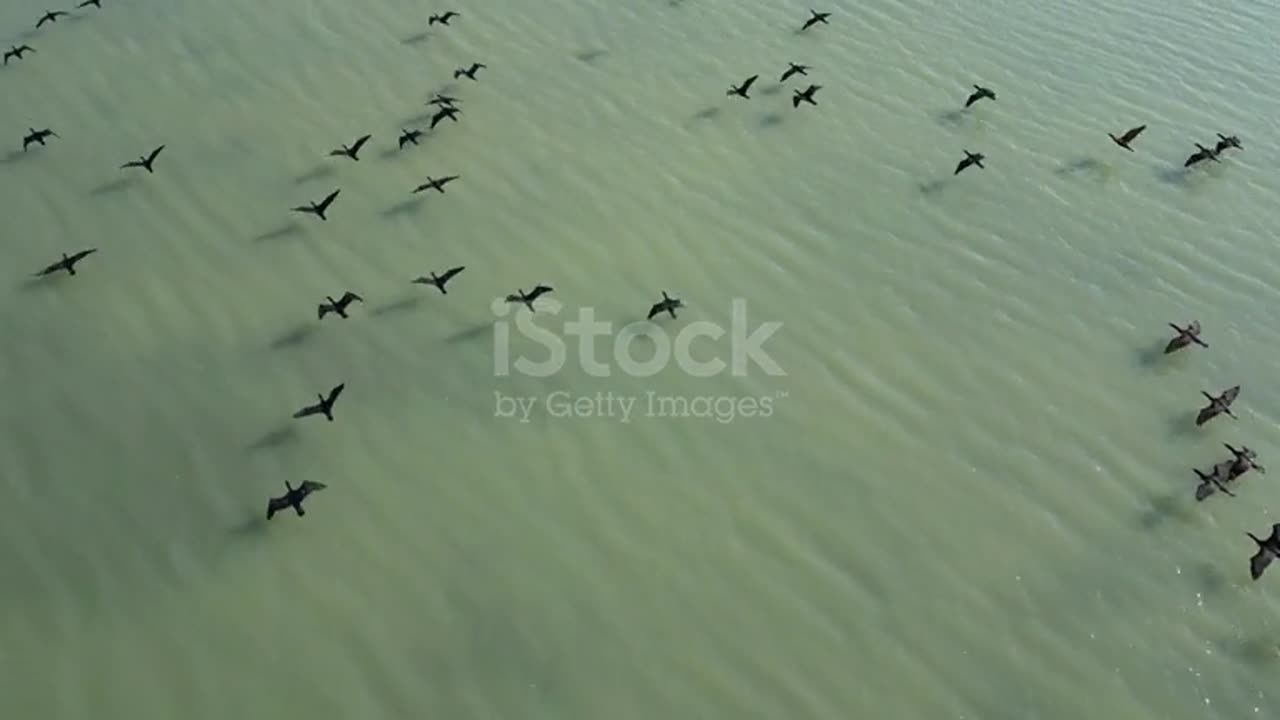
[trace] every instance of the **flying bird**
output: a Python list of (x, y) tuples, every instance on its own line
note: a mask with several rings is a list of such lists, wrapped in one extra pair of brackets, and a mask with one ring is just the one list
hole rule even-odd
[(486, 68), (488, 67), (484, 64), (476, 62), (466, 68), (459, 68), (455, 70), (454, 77), (456, 79), (464, 76), (472, 80), (476, 80), (475, 74), (480, 69)]
[(287, 491), (284, 495), (269, 499), (266, 518), (269, 520), (278, 512), (292, 507), (298, 517), (305, 515), (303, 502), (310, 494), (325, 489), (327, 485), (314, 481), (305, 481), (297, 488), (292, 487), (286, 479), (285, 486)]
[(101, 4), (101, 0), (85, 0), (78, 5), (77, 6), (78, 8), (82, 8), (90, 6), (96, 7), (100, 9), (102, 8)]
[(1252, 470), (1256, 470), (1261, 473), (1266, 474), (1265, 468), (1257, 462), (1257, 452), (1246, 446), (1237, 449), (1229, 444), (1224, 443), (1224, 447), (1233, 454), (1233, 458), (1230, 477), (1233, 480)]
[(992, 90), (975, 84), (973, 93), (969, 95), (965, 103), (966, 108), (972, 105), (982, 99), (996, 100), (996, 94)]
[(1133, 128), (1125, 132), (1122, 136), (1118, 137), (1108, 132), (1108, 136), (1117, 144), (1127, 150), (1132, 152), (1133, 148), (1129, 145), (1133, 141), (1147, 128), (1146, 124)]
[(49, 137), (59, 137), (56, 132), (50, 129), (37, 130), (34, 128), (29, 128), (29, 133), (23, 139), (23, 149), (25, 152), (30, 144), (35, 143), (45, 147), (45, 139)]
[(811, 84), (803, 91), (795, 90), (792, 98), (793, 108), (798, 108), (801, 103), (805, 102), (812, 105), (817, 106), (817, 104), (813, 97), (816, 92), (823, 87), (820, 85)]
[(1196, 344), (1206, 348), (1210, 347), (1205, 342), (1200, 339), (1201, 328), (1198, 321), (1193, 321), (1185, 328), (1180, 327), (1170, 322), (1169, 326), (1179, 334), (1169, 341), (1165, 348), (1164, 353), (1168, 354), (1192, 344)]
[(1198, 151), (1190, 155), (1184, 163), (1184, 167), (1189, 167), (1205, 160), (1212, 160), (1216, 162), (1221, 162), (1218, 156), (1219, 153), (1215, 149), (1206, 147), (1197, 143), (1196, 144)]
[(447, 294), (446, 285), (448, 281), (465, 269), (465, 266), (459, 266), (446, 270), (443, 274), (437, 275), (433, 270), (430, 274), (430, 277), (421, 276), (413, 280), (412, 283), (434, 285), (443, 294)]
[(344, 156), (349, 158), (354, 161), (359, 161), (358, 154), (360, 150), (372, 136), (367, 134), (356, 139), (354, 143), (349, 147), (345, 145), (328, 153), (329, 156)]
[(684, 303), (680, 300), (669, 296), (666, 291), (662, 291), (662, 299), (653, 305), (649, 311), (647, 317), (650, 320), (660, 313), (667, 312), (674, 320), (677, 316), (674, 310), (684, 307)]
[(329, 296), (326, 296), (327, 303), (320, 304), (318, 307), (318, 318), (323, 319), (329, 313), (335, 313), (343, 319), (347, 319), (346, 309), (353, 301), (364, 302), (362, 297), (350, 291), (346, 291), (340, 298), (336, 300)]
[(1211, 402), (1198, 412), (1195, 423), (1198, 427), (1221, 414), (1225, 414), (1233, 418), (1239, 419), (1231, 412), (1230, 406), (1237, 399), (1241, 386), (1237, 385), (1224, 390), (1217, 398), (1205, 392), (1200, 393)]
[(35, 26), (38, 28), (49, 22), (56, 22), (59, 17), (64, 17), (70, 14), (65, 11), (51, 11), (45, 13), (39, 20)]
[(544, 294), (553, 292), (553, 288), (543, 285), (539, 285), (526, 294), (522, 289), (518, 289), (517, 293), (508, 295), (505, 302), (512, 303), (523, 303), (531, 312), (535, 312), (533, 304), (535, 300)]
[(161, 145), (152, 151), (149, 155), (140, 157), (139, 160), (127, 162), (121, 166), (121, 169), (133, 168), (137, 167), (146, 169), (148, 173), (153, 173), (153, 163), (161, 152), (165, 149), (165, 145)]
[(975, 165), (980, 168), (986, 168), (983, 164), (985, 157), (982, 153), (971, 153), (967, 150), (964, 150), (966, 157), (960, 161), (952, 175), (957, 175), (968, 167)]
[(1243, 149), (1242, 144), (1237, 136), (1225, 136), (1221, 133), (1217, 133), (1219, 140), (1215, 147), (1215, 151), (1219, 153), (1228, 148)]
[(726, 93), (727, 96), (738, 96), (745, 99), (749, 99), (748, 91), (754, 82), (758, 79), (759, 75), (754, 75), (747, 78), (740, 86), (730, 86)]
[(807, 70), (812, 68), (809, 66), (788, 62), (789, 67), (780, 77), (779, 82), (782, 83), (794, 75), (803, 75), (807, 76)]
[(416, 187), (410, 194), (414, 194), (429, 190), (435, 190), (442, 194), (445, 192), (444, 186), (450, 182), (460, 178), (460, 176), (447, 176), (439, 178), (433, 178), (428, 176), (426, 182)]
[(831, 13), (829, 12), (818, 12), (811, 9), (811, 16), (803, 25), (800, 29), (802, 32), (819, 23), (828, 24), (828, 19)]
[(1255, 543), (1259, 549), (1250, 559), (1250, 571), (1253, 580), (1258, 580), (1276, 557), (1280, 555), (1280, 522), (1272, 526), (1269, 536), (1263, 540), (1250, 533), (1246, 533)]
[(419, 144), (418, 139), (423, 133), (420, 129), (408, 130), (402, 129), (402, 133), (399, 138), (398, 143), (400, 149), (403, 149), (406, 144), (410, 143), (416, 146)]
[(322, 200), (318, 203), (311, 203), (306, 206), (300, 206), (290, 209), (294, 212), (313, 214), (317, 216), (323, 221), (327, 220), (326, 212), (339, 194), (341, 189), (336, 189)]
[(79, 251), (69, 256), (63, 252), (61, 259), (47, 266), (43, 269), (35, 274), (37, 277), (48, 275), (59, 270), (64, 270), (70, 275), (76, 275), (75, 265), (87, 256), (97, 252), (96, 248), (87, 249)]
[(452, 11), (448, 11), (439, 15), (431, 15), (428, 20), (428, 26), (433, 25), (438, 23), (447, 26), (452, 18), (460, 16), (460, 13)]
[(344, 389), (345, 382), (334, 387), (329, 393), (327, 397), (318, 394), (319, 403), (302, 408), (293, 414), (292, 418), (304, 418), (312, 415), (323, 414), (328, 421), (332, 422), (334, 418), (332, 414), (334, 404)]
[(11, 58), (22, 59), (25, 52), (36, 52), (35, 49), (28, 45), (24, 44), (20, 46), (12, 46), (10, 50), (6, 51), (3, 56), (3, 64), (6, 66)]
[(1236, 497), (1227, 487), (1227, 483), (1231, 482), (1230, 469), (1234, 461), (1215, 464), (1208, 473), (1203, 472), (1198, 469), (1192, 468), (1200, 480), (1200, 484), (1197, 488), (1195, 494), (1197, 501), (1202, 501), (1213, 495), (1215, 491), (1219, 491), (1231, 497)]
[(425, 104), (430, 105), (453, 106), (458, 102), (456, 98), (438, 93), (437, 93)]
[(446, 119), (458, 122), (457, 115), (461, 112), (459, 108), (451, 105), (444, 105), (431, 117), (430, 129), (432, 129), (441, 122)]

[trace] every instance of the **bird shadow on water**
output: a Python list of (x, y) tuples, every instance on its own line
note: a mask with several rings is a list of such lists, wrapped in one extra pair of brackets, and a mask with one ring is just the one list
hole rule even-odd
[(390, 316), (404, 313), (415, 308), (421, 304), (423, 298), (416, 296), (407, 296), (396, 301), (379, 306), (375, 308), (371, 311), (371, 315), (378, 317)]
[(1199, 428), (1195, 424), (1195, 420), (1199, 410), (1195, 411), (1188, 411), (1171, 416), (1168, 421), (1168, 430), (1169, 434), (1172, 439), (1183, 440), (1195, 436)]
[(721, 113), (721, 108), (717, 106), (712, 106), (703, 109), (693, 114), (690, 119), (690, 122), (707, 121), (715, 119)]
[(332, 164), (319, 164), (310, 170), (294, 178), (294, 185), (301, 185), (311, 181), (322, 179), (332, 176), (336, 171)]
[(591, 49), (575, 53), (574, 58), (586, 64), (593, 64), (595, 61), (608, 55), (608, 51), (603, 49)]
[(126, 190), (140, 182), (134, 177), (122, 177), (104, 183), (97, 186), (90, 191), (90, 195), (95, 196), (102, 196), (114, 194)]
[(276, 449), (297, 441), (300, 436), (295, 425), (290, 424), (281, 426), (265, 433), (251, 443), (248, 447), (248, 451), (259, 451)]
[(428, 31), (421, 31), (405, 37), (401, 41), (402, 44), (411, 46), (423, 44), (430, 40), (432, 36)]
[(1139, 348), (1136, 353), (1136, 357), (1139, 367), (1146, 369), (1158, 369), (1167, 367), (1165, 361), (1166, 357), (1165, 348), (1168, 342), (1163, 340), (1154, 342), (1150, 345), (1145, 347)]
[(1145, 531), (1152, 531), (1170, 521), (1174, 521), (1184, 525), (1193, 523), (1198, 517), (1195, 511), (1192, 490), (1182, 493), (1171, 493), (1163, 495), (1153, 495), (1148, 498), (1149, 506), (1140, 512), (1138, 520), (1139, 527)]
[[(406, 117), (400, 122), (400, 127), (415, 127), (429, 123), (435, 115), (434, 111), (418, 112), (411, 116)], [(424, 134), (425, 138), (429, 134)]]
[(972, 115), (962, 109), (950, 109), (936, 113), (935, 118), (941, 125), (952, 127), (962, 127), (967, 124)]
[(280, 350), (294, 348), (300, 346), (312, 337), (317, 331), (316, 325), (311, 323), (303, 323), (280, 335), (270, 343), (270, 348), (274, 350)]
[(294, 221), (277, 228), (261, 234), (253, 238), (254, 242), (263, 242), (291, 237), (302, 233), (302, 226)]
[(1111, 167), (1095, 158), (1089, 157), (1081, 157), (1061, 166), (1054, 171), (1057, 176), (1065, 177), (1091, 175), (1100, 180), (1104, 180), (1110, 175)]
[(490, 321), (477, 324), (453, 333), (445, 338), (445, 343), (460, 343), (475, 340), (485, 336), (493, 328), (493, 322)]
[(1253, 668), (1264, 669), (1274, 668), (1280, 661), (1280, 640), (1273, 636), (1253, 636), (1249, 637), (1232, 637), (1224, 639), (1215, 643), (1222, 653)]
[(920, 194), (929, 197), (938, 195), (947, 185), (948, 178), (940, 178), (930, 181), (921, 183), (917, 185), (917, 189)]
[(399, 202), (381, 211), (381, 215), (387, 219), (393, 219), (402, 216), (413, 215), (420, 211), (422, 205), (426, 202), (423, 198), (415, 196)]
[(12, 164), (23, 160), (31, 156), (31, 154), (25, 151), (13, 150), (4, 155), (0, 160), (5, 164)]
[(765, 86), (760, 89), (760, 93), (765, 96), (775, 96), (782, 92), (785, 86), (780, 83), (776, 83)]

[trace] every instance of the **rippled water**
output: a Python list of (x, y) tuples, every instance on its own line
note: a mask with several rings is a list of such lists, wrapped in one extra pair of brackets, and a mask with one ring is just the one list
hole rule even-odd
[[(1249, 531), (1262, 535), (1273, 521), (1267, 476), (1249, 477), (1235, 498), (1194, 502), (1192, 470), (1223, 459), (1222, 441), (1276, 453), (1277, 225), (1275, 7), (1259, 4), (833, 2), (831, 24), (797, 35), (805, 4), (697, 0), (477, 2), (442, 30), (419, 2), (112, 0), (31, 32), (44, 3), (16, 0), (0, 7), (1, 40), (37, 50), (0, 71), (0, 129), (14, 144), (0, 159), (6, 284), (1, 286), (0, 711), (19, 718), (770, 718), (1233, 718), (1278, 712), (1280, 578), (1248, 579)], [(564, 365), (546, 376), (495, 375), (494, 299), (543, 282), (556, 288), (540, 322), (558, 333), (585, 310), (614, 325), (596, 353), (667, 290), (689, 306), (662, 328), (732, 328), (739, 300), (746, 330), (782, 323), (764, 346), (780, 371), (696, 377), (674, 361), (652, 377), (594, 376), (568, 344)], [(464, 114), (400, 153), (397, 131), (429, 122), (425, 99), (442, 88), (459, 97)], [(329, 484), (300, 517), (260, 520), (267, 498), (307, 478)], [(1200, 394), (1240, 383), (1239, 417), (1190, 428)], [(1159, 359), (1167, 322), (1200, 319), (1211, 348)], [(819, 106), (794, 109), (777, 79), (789, 60), (809, 64)], [(1181, 160), (1218, 131), (1240, 135), (1246, 149), (1183, 174)], [(27, 279), (62, 252), (97, 247), (74, 278)], [(334, 423), (289, 414), (344, 381)], [(314, 319), (317, 302), (348, 289), (364, 296), (347, 319)], [(327, 223), (287, 211), (342, 188)], [(446, 297), (409, 279), (463, 264)], [(537, 339), (510, 327), (509, 357), (545, 358)], [(729, 336), (695, 341), (695, 359), (732, 359)], [(684, 418), (647, 412), (649, 393), (689, 405)], [(154, 175), (117, 168), (164, 143)], [(999, 99), (958, 112), (973, 82), (995, 88)], [(456, 175), (446, 194), (409, 195), (426, 176)], [(324, 153), (372, 132), (358, 164)], [(48, 126), (61, 136), (23, 154), (23, 130)], [(950, 175), (964, 148), (987, 155), (986, 168)], [(725, 97), (725, 87), (759, 72), (751, 100)], [(1128, 154), (1105, 135), (1148, 124)], [(474, 84), (451, 71), (476, 60), (488, 65)], [(641, 359), (657, 340), (627, 345)]]

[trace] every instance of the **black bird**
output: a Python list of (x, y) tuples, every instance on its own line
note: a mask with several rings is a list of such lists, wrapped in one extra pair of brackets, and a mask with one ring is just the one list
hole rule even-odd
[(328, 156), (344, 156), (349, 158), (354, 161), (358, 161), (358, 153), (363, 146), (372, 136), (367, 134), (356, 139), (350, 147), (343, 145), (338, 149), (332, 150)]
[(452, 18), (460, 16), (460, 13), (452, 11), (448, 11), (440, 15), (431, 15), (428, 20), (428, 26), (438, 23), (447, 26)]
[(446, 285), (448, 281), (465, 269), (465, 266), (459, 266), (450, 269), (439, 275), (432, 271), (429, 277), (421, 276), (413, 280), (412, 283), (433, 285), (443, 294), (447, 294)]
[(781, 84), (791, 77), (798, 74), (807, 76), (807, 70), (812, 68), (809, 66), (789, 62), (789, 67), (782, 75), (779, 80)]
[(456, 79), (464, 76), (472, 80), (476, 80), (475, 74), (480, 69), (486, 68), (488, 67), (484, 64), (476, 62), (466, 68), (459, 68), (455, 70), (454, 77)]
[(49, 129), (37, 130), (33, 128), (29, 128), (29, 133), (23, 139), (23, 150), (26, 151), (31, 143), (37, 143), (42, 146), (45, 146), (45, 138), (50, 137), (59, 137), (56, 132)]
[(1198, 151), (1190, 155), (1184, 163), (1184, 167), (1189, 167), (1205, 160), (1212, 160), (1216, 162), (1220, 162), (1217, 150), (1195, 143)]
[(90, 6), (94, 6), (101, 9), (101, 0), (86, 0), (80, 3), (77, 7), (82, 8)]
[(818, 12), (811, 9), (811, 16), (803, 25), (800, 30), (805, 31), (817, 23), (828, 24), (828, 19), (831, 13), (829, 12)]
[(745, 99), (749, 99), (748, 91), (752, 84), (758, 79), (759, 75), (753, 75), (748, 78), (739, 86), (731, 86), (726, 93), (727, 96), (732, 96), (736, 95)]
[(985, 168), (982, 162), (986, 157), (980, 153), (975, 154), (968, 151), (964, 150), (966, 156), (957, 166), (953, 174), (955, 176), (973, 164), (981, 168)]
[(1203, 395), (1209, 400), (1210, 404), (1201, 409), (1196, 417), (1195, 424), (1199, 426), (1224, 413), (1231, 417), (1236, 418), (1229, 408), (1236, 399), (1240, 391), (1240, 386), (1236, 385), (1225, 390), (1217, 398), (1202, 391)]
[(811, 84), (803, 91), (795, 90), (792, 98), (793, 108), (798, 108), (802, 101), (810, 104), (816, 106), (817, 104), (813, 97), (816, 92), (823, 87), (820, 85)]
[(36, 52), (35, 49), (28, 45), (24, 44), (20, 46), (12, 46), (10, 50), (6, 51), (3, 56), (3, 64), (7, 65), (11, 57), (19, 59), (23, 59), (23, 54), (27, 52)]
[(1215, 151), (1219, 153), (1228, 148), (1243, 149), (1242, 144), (1237, 136), (1225, 136), (1221, 133), (1217, 133), (1219, 140), (1215, 147)]
[(1198, 321), (1192, 321), (1186, 328), (1182, 328), (1175, 324), (1171, 323), (1168, 325), (1175, 330), (1178, 334), (1175, 338), (1171, 339), (1165, 348), (1164, 353), (1168, 354), (1192, 344), (1196, 344), (1206, 348), (1210, 347), (1205, 342), (1200, 339), (1201, 328)]
[(314, 481), (304, 481), (299, 487), (294, 488), (285, 480), (286, 494), (272, 498), (268, 502), (266, 518), (270, 520), (278, 512), (292, 507), (298, 517), (305, 515), (305, 511), (302, 505), (303, 501), (312, 493), (327, 488), (325, 484)]
[(435, 126), (447, 118), (458, 123), (457, 116), (461, 111), (457, 107), (450, 105), (444, 105), (431, 117), (430, 129), (434, 129)]
[(1258, 545), (1258, 551), (1250, 558), (1250, 571), (1253, 580), (1258, 580), (1271, 563), (1273, 559), (1280, 555), (1280, 522), (1272, 526), (1269, 536), (1263, 540), (1250, 533), (1246, 534)]
[(511, 303), (523, 303), (531, 312), (535, 312), (533, 304), (535, 300), (544, 294), (553, 292), (553, 288), (543, 285), (537, 285), (533, 290), (526, 294), (522, 289), (518, 289), (517, 294), (511, 294), (506, 297), (506, 302)]
[(992, 90), (975, 84), (973, 86), (975, 90), (967, 99), (965, 105), (966, 108), (972, 105), (978, 101), (985, 98), (993, 100), (996, 100), (996, 95)]
[(651, 319), (662, 312), (667, 312), (674, 320), (677, 316), (674, 310), (684, 307), (683, 302), (679, 299), (670, 297), (665, 291), (662, 291), (663, 298), (652, 306), (648, 314), (647, 319)]
[(433, 178), (428, 176), (427, 181), (414, 189), (411, 194), (415, 194), (427, 190), (435, 190), (441, 194), (445, 193), (444, 186), (450, 182), (460, 178), (460, 176), (447, 176), (439, 178)]
[(36, 25), (37, 29), (48, 22), (56, 22), (59, 17), (68, 16), (69, 13), (62, 11), (53, 11), (49, 12), (46, 12), (39, 20)]
[(1229, 479), (1234, 480), (1252, 470), (1256, 470), (1261, 473), (1266, 474), (1266, 468), (1257, 463), (1257, 452), (1246, 446), (1237, 449), (1229, 444), (1224, 443), (1224, 447), (1233, 454), (1234, 458), (1231, 465)]
[(327, 303), (318, 305), (318, 318), (322, 319), (330, 312), (335, 313), (343, 319), (347, 319), (346, 308), (354, 301), (364, 302), (362, 297), (350, 291), (346, 291), (340, 298), (336, 300), (329, 296), (326, 296)]
[(1130, 147), (1130, 143), (1134, 140), (1146, 129), (1147, 125), (1141, 125), (1125, 132), (1122, 136), (1118, 137), (1108, 132), (1108, 136), (1117, 144), (1127, 150), (1132, 152), (1134, 148)]
[(399, 148), (402, 149), (407, 143), (411, 143), (416, 146), (418, 143), (418, 138), (423, 134), (421, 130), (408, 130), (402, 129), (402, 133), (398, 140)]
[(329, 422), (333, 422), (333, 418), (332, 412), (334, 404), (344, 389), (345, 382), (334, 387), (329, 393), (327, 397), (318, 394), (319, 403), (305, 407), (299, 410), (293, 414), (292, 418), (304, 418), (312, 415), (323, 414)]
[(312, 203), (307, 206), (301, 206), (290, 209), (295, 212), (306, 213), (317, 215), (322, 221), (327, 220), (326, 213), (328, 209), (340, 192), (340, 189), (336, 189), (322, 200), (320, 203)]
[(59, 270), (64, 270), (70, 275), (76, 275), (75, 265), (87, 256), (96, 252), (97, 248), (92, 248), (80, 251), (69, 256), (64, 252), (60, 260), (49, 265), (35, 274), (37, 277), (48, 275)]
[(148, 173), (154, 173), (153, 164), (158, 155), (165, 149), (165, 145), (161, 145), (152, 151), (149, 155), (140, 157), (139, 160), (128, 162), (122, 165), (121, 169), (133, 168), (138, 167), (146, 169)]
[(1215, 491), (1219, 491), (1231, 497), (1236, 497), (1226, 486), (1231, 481), (1230, 470), (1235, 461), (1227, 461), (1213, 466), (1208, 474), (1197, 469), (1192, 468), (1200, 480), (1200, 484), (1197, 488), (1195, 494), (1197, 501), (1203, 501), (1212, 495)]
[(456, 98), (449, 96), (437, 93), (425, 104), (429, 105), (454, 106), (458, 102)]

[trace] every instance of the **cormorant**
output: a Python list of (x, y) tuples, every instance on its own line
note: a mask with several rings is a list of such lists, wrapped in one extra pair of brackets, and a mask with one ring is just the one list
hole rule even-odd
[(19, 59), (23, 59), (23, 54), (27, 52), (36, 52), (35, 49), (28, 45), (24, 44), (20, 46), (12, 46), (10, 50), (6, 51), (3, 56), (3, 64), (7, 65), (11, 57)]
[(428, 20), (428, 26), (438, 23), (447, 26), (452, 18), (460, 16), (460, 13), (452, 11), (448, 11), (440, 15), (431, 15)]
[(438, 93), (437, 93), (425, 104), (430, 105), (453, 106), (458, 102), (456, 98)]
[(59, 17), (67, 16), (70, 14), (65, 11), (48, 11), (40, 18), (36, 25), (37, 29), (47, 22), (56, 22)]
[(1192, 468), (1200, 480), (1200, 484), (1197, 488), (1195, 494), (1197, 501), (1202, 501), (1212, 495), (1215, 491), (1219, 491), (1231, 497), (1236, 497), (1227, 487), (1227, 483), (1231, 482), (1230, 471), (1233, 461), (1227, 461), (1213, 466), (1208, 474), (1197, 469)]
[(338, 149), (332, 150), (328, 156), (345, 156), (354, 161), (358, 161), (358, 153), (362, 147), (372, 136), (367, 134), (356, 139), (350, 147), (343, 145)]
[(64, 270), (70, 275), (76, 275), (75, 265), (87, 256), (96, 252), (97, 248), (92, 248), (80, 251), (69, 256), (63, 252), (60, 260), (49, 265), (35, 274), (37, 277), (48, 275), (59, 270)]
[(293, 414), (292, 418), (304, 418), (312, 415), (323, 414), (329, 422), (333, 422), (333, 418), (332, 412), (334, 404), (344, 389), (345, 382), (334, 387), (329, 393), (327, 397), (318, 394), (319, 403), (305, 407)]
[(37, 143), (42, 146), (45, 146), (45, 138), (50, 137), (59, 137), (56, 132), (49, 129), (37, 130), (33, 128), (29, 128), (29, 133), (23, 139), (23, 150), (26, 151), (31, 143)]
[(286, 479), (285, 484), (287, 491), (284, 495), (269, 499), (266, 516), (269, 521), (277, 512), (293, 507), (297, 516), (302, 517), (305, 513), (302, 503), (312, 493), (327, 488), (325, 484), (314, 481), (305, 481), (297, 488), (292, 487)]
[(812, 68), (809, 66), (789, 62), (789, 67), (782, 75), (779, 80), (781, 84), (794, 75), (807, 75), (807, 70)]
[(460, 178), (460, 176), (447, 176), (439, 178), (433, 178), (428, 176), (427, 181), (414, 189), (411, 194), (415, 194), (427, 190), (435, 190), (442, 194), (445, 193), (444, 186), (452, 181)]
[(1272, 526), (1269, 536), (1263, 540), (1250, 533), (1246, 534), (1258, 545), (1258, 551), (1250, 558), (1250, 570), (1252, 579), (1256, 581), (1262, 576), (1266, 569), (1276, 557), (1280, 555), (1280, 522)]
[(1228, 148), (1243, 149), (1242, 144), (1237, 136), (1225, 136), (1221, 133), (1217, 133), (1219, 140), (1215, 147), (1215, 151), (1219, 153)]
[(1195, 424), (1199, 426), (1224, 413), (1231, 417), (1236, 418), (1229, 408), (1236, 399), (1240, 391), (1240, 386), (1236, 385), (1225, 390), (1217, 398), (1202, 391), (1203, 395), (1209, 400), (1210, 404), (1201, 409), (1196, 417)]
[(78, 8), (82, 8), (90, 6), (94, 6), (100, 9), (102, 8), (101, 4), (101, 0), (85, 0), (78, 5), (77, 6)]
[(448, 119), (458, 123), (457, 116), (461, 111), (454, 105), (442, 105), (438, 111), (432, 116), (430, 124), (430, 129), (432, 129), (443, 120)]
[(311, 203), (307, 206), (301, 206), (290, 209), (295, 212), (314, 214), (322, 220), (327, 220), (326, 213), (328, 209), (340, 192), (340, 189), (336, 189), (322, 200), (320, 203)]
[(726, 93), (727, 96), (732, 96), (736, 95), (745, 99), (749, 99), (748, 91), (752, 84), (758, 79), (759, 75), (753, 75), (748, 78), (739, 86), (731, 86)]
[(981, 168), (985, 168), (982, 162), (986, 157), (980, 153), (971, 153), (967, 150), (963, 150), (966, 156), (957, 166), (953, 174), (955, 176), (973, 164)]
[(423, 134), (421, 130), (408, 130), (402, 129), (402, 133), (398, 140), (399, 148), (402, 149), (407, 143), (411, 143), (416, 146), (418, 143), (418, 138)]
[(676, 298), (670, 297), (665, 290), (662, 293), (663, 298), (652, 306), (648, 314), (647, 319), (651, 319), (662, 312), (667, 312), (674, 320), (677, 316), (674, 310), (684, 307), (683, 302)]
[(1196, 344), (1206, 348), (1210, 347), (1205, 342), (1200, 339), (1201, 328), (1198, 321), (1192, 321), (1186, 328), (1182, 328), (1175, 324), (1169, 322), (1169, 326), (1175, 330), (1178, 334), (1175, 338), (1171, 339), (1165, 348), (1164, 353), (1168, 354), (1192, 344)]
[(828, 19), (831, 13), (829, 12), (818, 12), (811, 9), (811, 16), (803, 25), (800, 30), (805, 31), (817, 23), (828, 24)]
[(443, 274), (437, 275), (433, 270), (430, 274), (430, 277), (421, 276), (413, 280), (412, 283), (433, 285), (443, 294), (447, 294), (446, 285), (449, 280), (465, 269), (465, 266), (458, 266), (445, 271)]
[(347, 319), (346, 308), (354, 301), (364, 302), (362, 297), (350, 291), (346, 291), (339, 299), (335, 300), (331, 296), (326, 296), (327, 303), (318, 305), (318, 318), (322, 319), (330, 312), (335, 313), (343, 319)]
[(816, 106), (817, 104), (813, 97), (816, 92), (823, 87), (820, 85), (811, 84), (803, 91), (795, 90), (792, 98), (793, 108), (798, 108), (802, 101), (806, 103)]
[(149, 155), (140, 157), (139, 160), (127, 162), (121, 166), (121, 169), (133, 168), (138, 167), (146, 169), (148, 173), (154, 173), (153, 164), (158, 155), (165, 149), (165, 145), (161, 145), (152, 151)]
[(965, 105), (966, 108), (972, 105), (978, 101), (985, 98), (993, 100), (996, 100), (996, 95), (992, 90), (975, 84), (973, 86), (975, 90), (967, 99)]
[(535, 312), (533, 304), (536, 299), (544, 294), (553, 292), (553, 288), (543, 285), (537, 285), (533, 290), (526, 294), (522, 289), (518, 289), (517, 294), (511, 294), (506, 297), (506, 302), (511, 303), (523, 303), (531, 312)]
[(1220, 162), (1217, 150), (1196, 143), (1198, 151), (1190, 155), (1184, 163), (1184, 167), (1189, 167), (1205, 160), (1212, 160), (1216, 162)]
[(1229, 478), (1233, 480), (1252, 470), (1256, 470), (1261, 473), (1266, 474), (1266, 468), (1257, 463), (1257, 452), (1246, 446), (1237, 449), (1229, 444), (1224, 443), (1224, 447), (1233, 454), (1234, 458), (1231, 466)]
[(474, 81), (476, 80), (475, 74), (479, 69), (488, 68), (485, 64), (474, 62), (472, 65), (466, 68), (459, 68), (455, 70), (454, 77), (456, 79), (464, 76)]
[(1122, 136), (1118, 137), (1109, 133), (1108, 136), (1118, 145), (1132, 152), (1134, 148), (1130, 147), (1130, 143), (1134, 140), (1146, 129), (1147, 125), (1141, 125), (1125, 132)]

